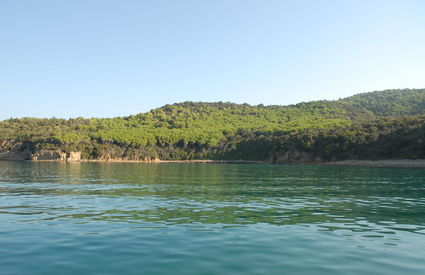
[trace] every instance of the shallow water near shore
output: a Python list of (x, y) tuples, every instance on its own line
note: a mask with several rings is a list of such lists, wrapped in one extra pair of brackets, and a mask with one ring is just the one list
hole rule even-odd
[(287, 166), (252, 164), (164, 163), (67, 163), (45, 162), (4, 162), (0, 163), (0, 274), (244, 274), (280, 274), (284, 273), (345, 274), (417, 274), (425, 271), (425, 169), (304, 166)]

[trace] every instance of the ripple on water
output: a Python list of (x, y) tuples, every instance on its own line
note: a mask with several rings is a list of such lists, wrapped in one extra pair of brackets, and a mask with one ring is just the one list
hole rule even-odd
[(151, 273), (210, 274), (231, 273), (274, 274), (304, 272), (317, 273), (384, 273), (393, 274), (425, 272), (424, 259), (425, 209), (425, 169), (391, 169), (297, 166), (202, 164), (119, 164), (83, 163), (75, 164), (0, 162), (0, 273), (9, 274), (64, 274)]

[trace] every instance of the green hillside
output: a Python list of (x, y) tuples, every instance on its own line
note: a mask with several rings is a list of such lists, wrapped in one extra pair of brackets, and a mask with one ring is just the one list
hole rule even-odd
[(187, 102), (164, 106), (145, 113), (130, 116), (107, 119), (41, 119), (33, 118), (11, 119), (0, 122), (0, 139), (2, 151), (13, 150), (28, 150), (32, 152), (43, 149), (57, 149), (64, 152), (81, 151), (86, 159), (111, 158), (142, 159), (147, 158), (174, 159), (231, 159), (266, 160), (279, 162), (325, 160), (355, 158), (425, 158), (425, 153), (419, 136), (423, 133), (425, 106), (425, 89), (408, 89), (404, 90), (390, 90), (360, 94), (336, 101), (318, 101), (286, 106), (251, 106), (247, 104)]
[(346, 102), (350, 105), (359, 108), (359, 110), (363, 109), (369, 111), (378, 116), (402, 116), (423, 114), (425, 111), (425, 94), (424, 89), (404, 89), (402, 90), (389, 90), (365, 93), (346, 98), (340, 101)]

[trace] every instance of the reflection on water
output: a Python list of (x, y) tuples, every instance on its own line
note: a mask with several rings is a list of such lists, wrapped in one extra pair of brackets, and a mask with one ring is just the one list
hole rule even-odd
[[(9, 264), (4, 265), (9, 273), (24, 271), (32, 265), (19, 269), (12, 265), (21, 254), (10, 254), (12, 248), (19, 248), (19, 238), (31, 240), (36, 247), (26, 244), (27, 253), (41, 251), (44, 257), (55, 257), (52, 241), (74, 243), (70, 247), (80, 252), (85, 249), (107, 248), (103, 241), (96, 245), (86, 242), (95, 236), (109, 234), (117, 246), (121, 244), (142, 244), (138, 234), (146, 234), (152, 242), (144, 245), (158, 251), (156, 257), (151, 259), (128, 249), (121, 252), (126, 261), (141, 257), (145, 260), (143, 264), (135, 260), (128, 265), (154, 272), (166, 272), (170, 268), (183, 273), (210, 270), (212, 274), (226, 272), (273, 273), (284, 267), (292, 271), (342, 272), (347, 271), (357, 272), (355, 267), (341, 264), (369, 257), (370, 272), (388, 272), (425, 271), (425, 267), (419, 260), (425, 256), (422, 251), (411, 251), (425, 244), (425, 169), (401, 169), (295, 166), (216, 164), (172, 164), (62, 163), (0, 162), (0, 221), (3, 226), (0, 240), (10, 245), (0, 248), (0, 253), (9, 253)], [(256, 265), (229, 263), (221, 256), (198, 259), (187, 251), (196, 248), (205, 250), (205, 244), (197, 242), (197, 238), (205, 238), (211, 241), (208, 248), (212, 254), (232, 255), (236, 252), (243, 255), (242, 262), (255, 257)], [(295, 259), (306, 257), (312, 250), (321, 252), (321, 256), (311, 255), (304, 262), (290, 263), (276, 257), (276, 253), (282, 255), (282, 246)], [(85, 265), (80, 260), (69, 264), (74, 267), (61, 270), (72, 272), (81, 271), (105, 273), (101, 269)], [(229, 250), (228, 244), (241, 242), (244, 249)], [(42, 273), (54, 272), (55, 268), (31, 269)], [(171, 262), (158, 267), (156, 260), (166, 260)], [(154, 234), (168, 234), (167, 242)], [(387, 254), (387, 258), (375, 257), (377, 252)], [(385, 260), (395, 256), (395, 262), (389, 261), (385, 270)], [(172, 256), (170, 249), (176, 254), (186, 251), (187, 255)], [(191, 258), (193, 268), (182, 263)], [(49, 232), (49, 236), (34, 236), (40, 232)], [(104, 253), (96, 252), (105, 260), (109, 257)], [(257, 262), (261, 258), (268, 265), (263, 266)], [(334, 253), (321, 251), (327, 248), (334, 249)], [(131, 273), (136, 270), (129, 269), (124, 273)], [(69, 235), (63, 240), (64, 231)], [(112, 261), (119, 259), (113, 254)], [(112, 264), (108, 272), (114, 269)]]

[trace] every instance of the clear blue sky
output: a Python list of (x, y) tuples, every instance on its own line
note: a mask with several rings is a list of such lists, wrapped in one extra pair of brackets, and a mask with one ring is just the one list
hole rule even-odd
[(336, 99), (357, 93), (390, 88), (425, 88), (425, 1), (315, 0), (306, 1), (262, 0), (253, 1), (245, 0), (167, 0), (135, 1), (80, 0), (64, 1), (52, 0), (0, 1), (0, 119), (28, 116), (39, 117), (110, 117), (134, 114), (167, 104), (185, 101), (228, 101), (240, 103), (283, 105), (319, 99)]

